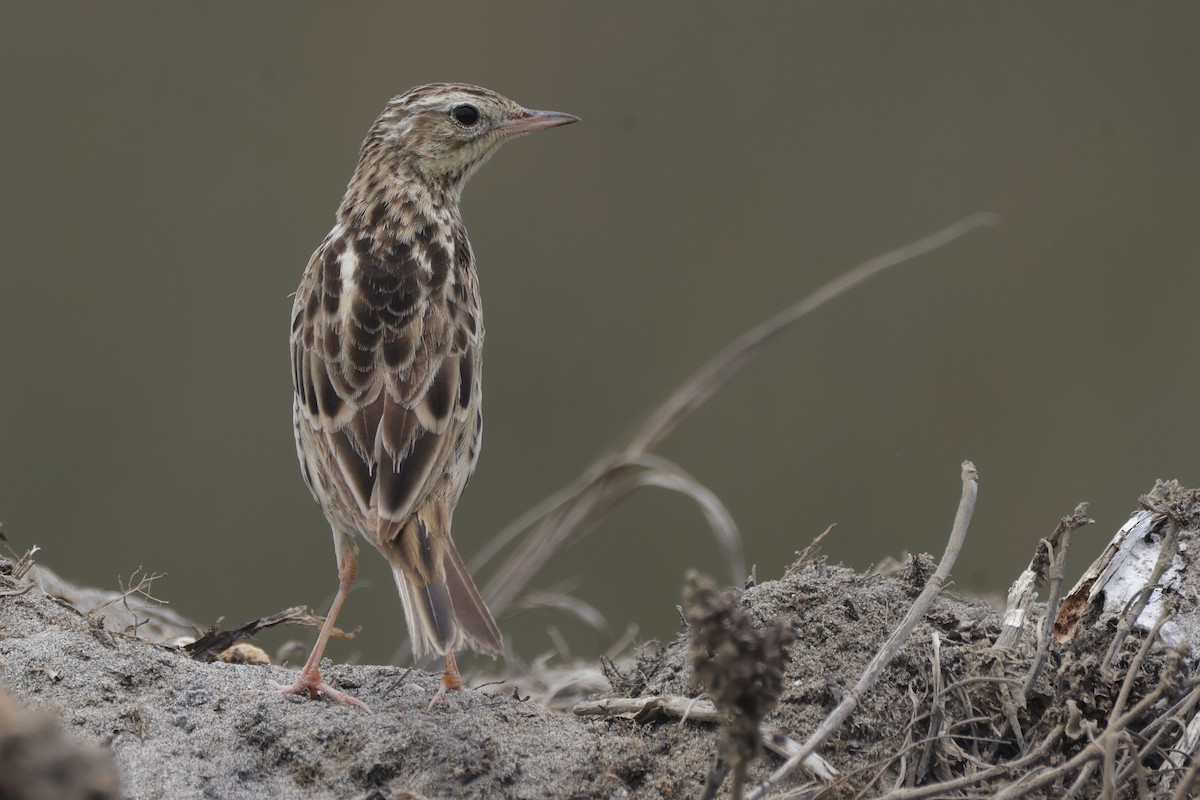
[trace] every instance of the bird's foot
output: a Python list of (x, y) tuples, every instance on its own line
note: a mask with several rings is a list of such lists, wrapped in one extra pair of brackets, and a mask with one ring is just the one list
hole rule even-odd
[(271, 681), (267, 682), (272, 690), (283, 693), (303, 695), (313, 699), (321, 697), (340, 704), (354, 706), (370, 712), (370, 708), (362, 701), (348, 694), (335, 689), (322, 679), (319, 673), (315, 671), (302, 671), (296, 682), (289, 686)]
[(457, 691), (462, 689), (463, 685), (461, 675), (458, 670), (453, 654), (448, 655), (446, 668), (441, 679), (441, 685), (431, 701), (429, 708), (430, 710), (440, 703), (443, 702), (448, 691)]

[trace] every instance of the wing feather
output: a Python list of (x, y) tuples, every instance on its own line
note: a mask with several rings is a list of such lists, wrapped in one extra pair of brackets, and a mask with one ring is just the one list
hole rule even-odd
[[(462, 486), (445, 486), (454, 483), (456, 448), (466, 425), (474, 425), (471, 403), (472, 381), (476, 379), (479, 339), (476, 309), (462, 310), (463, 289), (451, 283), (435, 287), (422, 278), (419, 249), (401, 243), (373, 246), (358, 233), (335, 229), (312, 256), (294, 303), (291, 348), (298, 433), (323, 452), (328, 475), (312, 490), (326, 511), (352, 504), (358, 511), (356, 528), (380, 544), (395, 540), (419, 507), (433, 496), (452, 507)], [(357, 284), (345, 281), (348, 272), (358, 276)]]

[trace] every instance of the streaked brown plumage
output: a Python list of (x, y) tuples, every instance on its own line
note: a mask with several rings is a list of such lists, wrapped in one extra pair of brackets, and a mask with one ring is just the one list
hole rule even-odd
[(336, 616), (356, 573), (357, 537), (364, 537), (389, 560), (399, 589), (415, 655), (447, 654), (446, 686), (458, 688), (453, 652), (465, 646), (492, 654), (502, 649), (501, 636), (449, 536), (454, 509), (476, 465), (481, 441), (481, 350), (484, 332), (474, 259), (459, 210), (460, 193), (470, 176), (503, 142), (524, 133), (577, 121), (572, 115), (527, 110), (492, 91), (464, 84), (433, 84), (413, 89), (391, 100), (368, 133), (333, 228), (311, 258), (294, 299), (291, 333), (296, 443), (303, 476), (332, 526), (339, 569), (339, 590), (318, 641), (296, 684), (283, 690), (364, 705), (324, 683), (317, 669)]

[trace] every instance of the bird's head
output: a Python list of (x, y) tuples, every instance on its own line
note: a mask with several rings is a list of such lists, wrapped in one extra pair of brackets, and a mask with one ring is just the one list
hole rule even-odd
[(559, 112), (530, 110), (490, 90), (467, 84), (440, 83), (416, 87), (390, 101), (371, 129), (363, 146), (360, 168), (369, 160), (402, 165), (432, 184), (440, 184), (457, 194), (473, 172), (505, 142), (526, 133), (579, 121), (576, 116)]

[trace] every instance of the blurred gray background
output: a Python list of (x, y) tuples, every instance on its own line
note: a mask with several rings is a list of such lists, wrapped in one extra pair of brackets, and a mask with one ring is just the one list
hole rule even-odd
[[(389, 97), (417, 83), (455, 79), (489, 86), (531, 107), (570, 111), (585, 122), (509, 144), (470, 184), (463, 208), (481, 268), (486, 311), (486, 440), (478, 471), (456, 517), (456, 541), (468, 557), (507, 522), (564, 483), (728, 340), (857, 263), (979, 210), (1002, 214), (1003, 227), (974, 233), (837, 301), (771, 344), (661, 448), (715, 491), (735, 515), (760, 578), (776, 577), (816, 533), (837, 522), (824, 552), (860, 570), (902, 550), (941, 552), (959, 493), (959, 461), (973, 458), (983, 475), (978, 509), (954, 577), (963, 589), (1000, 593), (1061, 516), (1086, 499), (1099, 523), (1077, 540), (1076, 574), (1159, 477), (1200, 484), (1196, 312), (1200, 294), (1200, 8), (1193, 3), (811, 3), (735, 8), (715, 4), (9, 3), (0, 26), (3, 271), (0, 276), (0, 518), (14, 551), (39, 544), (43, 561), (76, 581), (111, 587), (139, 566), (168, 574), (153, 588), (192, 619), (236, 623), (295, 604), (326, 604), (337, 582), (330, 533), (298, 474), (291, 431), (287, 336), (291, 293), (311, 252), (329, 228), (364, 133)], [(679, 626), (674, 606), (687, 567), (726, 576), (699, 512), (680, 496), (647, 493), (636, 497), (580, 545), (556, 559), (538, 586), (573, 580), (618, 632), (635, 622), (645, 636), (668, 636)], [(404, 632), (400, 604), (381, 558), (365, 553), (362, 578), (340, 621), (365, 633), (330, 649), (332, 658), (386, 661)], [(549, 648), (548, 624), (562, 628), (578, 653), (595, 654), (606, 642), (571, 620), (540, 611), (501, 622), (527, 656)]]

